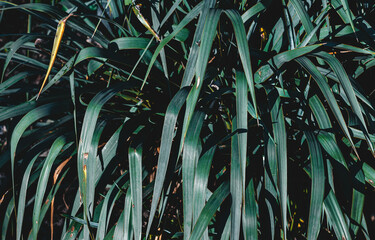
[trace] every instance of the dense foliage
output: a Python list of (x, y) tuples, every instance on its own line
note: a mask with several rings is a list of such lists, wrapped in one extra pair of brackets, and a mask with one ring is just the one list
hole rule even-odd
[[(375, 236), (374, 180), (375, 108), (372, 83), (375, 73), (375, 4), (373, 0), (260, 0), (256, 1), (204, 0), (162, 0), (135, 2), (128, 0), (57, 1), (0, 2), (0, 61), (1, 65), (0, 114), (1, 239), (51, 238), (74, 239), (315, 239), (368, 239)], [(55, 50), (57, 54), (47, 82), (37, 100), (37, 95)]]

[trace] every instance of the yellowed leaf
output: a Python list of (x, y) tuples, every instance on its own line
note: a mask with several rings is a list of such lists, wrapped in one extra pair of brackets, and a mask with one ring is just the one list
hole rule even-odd
[(160, 43), (161, 40), (157, 33), (153, 30), (151, 26), (148, 22), (143, 16), (140, 11), (141, 4), (136, 4), (138, 5), (133, 5), (132, 10), (133, 8), (133, 11), (136, 15), (138, 19), (152, 34)]
[(67, 19), (73, 15), (74, 14), (70, 14), (66, 17), (65, 17), (59, 21), (57, 29), (54, 40), (53, 47), (51, 54), (51, 56), (47, 72), (40, 89), (36, 99), (38, 99), (43, 89), (47, 79), (51, 71), (56, 58), (59, 47), (63, 36), (66, 24)]

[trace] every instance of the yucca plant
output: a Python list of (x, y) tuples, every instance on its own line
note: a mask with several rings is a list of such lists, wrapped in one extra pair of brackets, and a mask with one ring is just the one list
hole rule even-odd
[[(65, 0), (41, 3), (34, 1), (22, 4), (0, 1), (1, 31), (0, 57), (2, 65), (0, 132), (1, 205), (2, 239), (41, 239), (50, 238), (73, 239), (349, 239), (369, 239), (374, 236), (373, 209), (375, 172), (374, 168), (375, 118), (371, 81), (374, 76), (375, 54), (375, 4), (373, 0), (321, 0), (197, 1), (189, 0), (133, 2), (129, 0), (87, 1)], [(8, 26), (13, 22), (21, 22), (22, 29), (13, 29)]]

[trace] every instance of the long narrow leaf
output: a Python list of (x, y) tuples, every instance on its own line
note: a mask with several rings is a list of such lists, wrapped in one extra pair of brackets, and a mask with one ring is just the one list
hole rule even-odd
[(134, 143), (135, 146), (131, 145), (129, 148), (129, 154), (128, 152), (129, 160), (129, 165), (130, 183), (132, 191), (131, 192), (133, 208), (132, 213), (133, 224), (134, 232), (134, 236), (136, 240), (141, 240), (142, 224), (142, 167), (142, 145), (140, 144)]
[(56, 139), (52, 146), (46, 159), (39, 177), (35, 199), (33, 214), (32, 235), (32, 239), (37, 239), (38, 231), (41, 224), (40, 213), (41, 215), (41, 208), (44, 197), (44, 195), (47, 185), (48, 180), (52, 166), (53, 163), (60, 152), (60, 151), (65, 144), (66, 142), (64, 135)]
[(32, 160), (29, 164), (24, 174), (20, 191), (20, 193), (18, 205), (17, 224), (16, 239), (18, 240), (21, 238), (22, 228), (23, 221), (25, 213), (25, 206), (26, 198), (27, 194), (26, 194), (29, 181), (30, 174), (33, 166), (39, 155), (38, 153)]
[(229, 193), (229, 184), (228, 182), (224, 182), (218, 187), (212, 195), (203, 209), (193, 229), (191, 237), (188, 239), (192, 240), (196, 240), (200, 239), (205, 229), (208, 225), (211, 219), (221, 204), (228, 195)]
[(304, 67), (312, 76), (317, 83), (319, 87), (327, 101), (341, 128), (345, 135), (349, 140), (356, 155), (358, 155), (347, 126), (338, 105), (336, 100), (328, 84), (325, 79), (316, 68), (314, 64), (308, 59), (305, 57), (301, 57), (296, 60), (296, 61)]
[(316, 138), (311, 132), (305, 131), (305, 134), (309, 148), (310, 152), (311, 160), (311, 173), (312, 183), (310, 201), (309, 221), (308, 228), (308, 239), (317, 239), (320, 231), (321, 225), (321, 218), (323, 205), (325, 178), (325, 170), (324, 165), (323, 158), (320, 147)]
[(154, 194), (153, 197), (151, 207), (146, 234), (146, 238), (148, 237), (151, 226), (154, 216), (156, 212), (156, 208), (160, 198), (168, 165), (170, 153), (172, 145), (173, 136), (175, 125), (177, 120), (178, 114), (182, 106), (185, 102), (190, 88), (186, 87), (180, 90), (173, 98), (168, 106), (165, 117), (161, 139), (160, 153), (158, 159), (158, 167), (155, 180)]
[(53, 45), (53, 50), (52, 48), (51, 56), (48, 68), (46, 75), (44, 79), (41, 87), (38, 94), (38, 98), (46, 82), (51, 71), (56, 58), (59, 47), (64, 33), (67, 19), (72, 15), (67, 15), (69, 16), (65, 17), (59, 21), (57, 28)]
[(199, 151), (199, 138), (204, 119), (205, 114), (201, 111), (197, 111), (193, 116), (185, 141), (182, 162), (183, 189), (183, 201), (184, 223), (184, 239), (189, 239), (191, 231), (192, 225), (194, 207), (193, 202), (195, 197), (194, 194), (194, 181), (196, 168), (200, 152)]

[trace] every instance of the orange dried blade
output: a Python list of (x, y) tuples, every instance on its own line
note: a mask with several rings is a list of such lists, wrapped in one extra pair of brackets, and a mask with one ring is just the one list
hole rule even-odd
[(44, 87), (49, 75), (51, 71), (56, 58), (59, 47), (63, 36), (66, 24), (67, 19), (74, 14), (69, 14), (68, 16), (59, 21), (55, 36), (54, 40), (53, 47), (51, 54), (51, 56), (47, 72), (42, 84), (42, 85), (37, 96), (36, 100), (38, 99)]
[(8, 190), (7, 190), (1, 198), (0, 201), (0, 205), (1, 205), (7, 193), (8, 193), (10, 189)]
[(53, 178), (54, 185), (56, 184), (58, 177), (62, 170), (72, 157), (71, 156), (68, 158), (57, 167), (54, 173)]
[(53, 223), (54, 221), (53, 222), (54, 207), (54, 196), (51, 203), (50, 218), (50, 225), (51, 233), (50, 231), (51, 237), (51, 239), (53, 239), (54, 231)]

